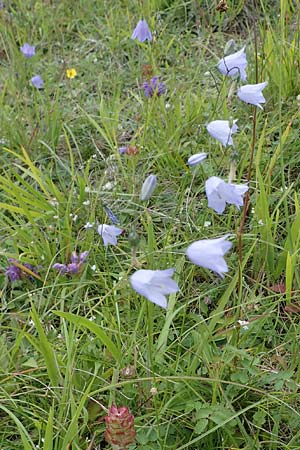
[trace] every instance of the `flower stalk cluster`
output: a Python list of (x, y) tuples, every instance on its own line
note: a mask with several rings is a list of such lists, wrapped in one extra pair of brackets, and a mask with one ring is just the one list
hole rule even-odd
[(53, 265), (53, 269), (57, 270), (61, 275), (73, 275), (78, 274), (81, 270), (84, 263), (85, 263), (89, 253), (88, 251), (85, 251), (78, 256), (76, 252), (74, 251), (71, 256), (71, 262), (68, 264), (56, 263)]

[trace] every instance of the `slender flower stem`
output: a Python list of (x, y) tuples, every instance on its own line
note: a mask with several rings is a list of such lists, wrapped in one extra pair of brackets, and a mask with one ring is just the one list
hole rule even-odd
[[(242, 242), (243, 230), (249, 207), (250, 195), (248, 190), (245, 196), (245, 200), (242, 218), (240, 224), (238, 235), (238, 243), (239, 265), (239, 283), (238, 281), (239, 293), (241, 289), (242, 273)], [(252, 169), (254, 158), (254, 154), (256, 142), (257, 117), (257, 109), (254, 105), (253, 109), (252, 130), (252, 140), (251, 145), (250, 158), (247, 175), (247, 183), (249, 184), (251, 177)], [(255, 66), (256, 83), (258, 83), (258, 52), (257, 31), (254, 23), (254, 32), (255, 56), (256, 68)]]

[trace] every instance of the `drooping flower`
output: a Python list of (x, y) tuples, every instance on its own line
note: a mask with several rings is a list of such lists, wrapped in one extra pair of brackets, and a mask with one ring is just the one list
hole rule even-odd
[(67, 69), (66, 71), (66, 75), (68, 79), (72, 79), (76, 77), (77, 73), (76, 69), (74, 68), (70, 68), (72, 69)]
[(79, 256), (78, 256), (76, 252), (74, 251), (71, 256), (71, 262), (68, 264), (56, 263), (51, 267), (56, 270), (62, 275), (69, 274), (67, 275), (72, 275), (76, 274), (80, 272), (84, 263), (85, 263), (89, 253), (88, 251), (81, 252)]
[[(25, 278), (29, 278), (30, 280), (34, 280), (34, 276), (30, 273), (31, 272), (34, 274), (39, 275), (37, 269), (32, 265), (28, 263), (22, 263), (16, 259), (10, 258), (9, 257), (9, 261), (11, 264), (7, 269), (5, 273), (8, 278), (12, 282)], [(27, 268), (30, 272), (26, 271)]]
[(143, 84), (144, 93), (147, 98), (156, 96), (160, 96), (165, 93), (166, 90), (165, 85), (162, 81), (159, 81), (159, 78), (160, 77), (156, 76), (147, 81), (146, 80)]
[(25, 57), (29, 59), (35, 55), (35, 46), (31, 46), (30, 44), (26, 43), (20, 48), (20, 49), (22, 53)]
[(44, 80), (42, 79), (40, 75), (37, 75), (31, 78), (31, 82), (33, 85), (34, 86), (38, 89), (39, 89), (43, 88), (44, 84)]
[(142, 186), (140, 197), (141, 200), (144, 201), (149, 199), (153, 193), (157, 183), (157, 179), (156, 175), (150, 174), (145, 180)]
[(136, 432), (134, 426), (134, 417), (129, 411), (127, 407), (123, 406), (118, 408), (114, 404), (108, 409), (108, 414), (105, 418), (106, 427), (105, 434), (105, 438), (107, 442), (113, 446), (117, 446), (121, 450), (126, 450), (128, 446), (135, 442)]
[(218, 63), (218, 67), (219, 71), (223, 74), (231, 77), (237, 74), (240, 76), (241, 80), (246, 81), (246, 68), (248, 63), (246, 58), (245, 47), (242, 48), (242, 49), (230, 55), (223, 57)]
[(243, 196), (248, 190), (248, 185), (246, 184), (236, 185), (238, 184), (227, 183), (221, 179), (217, 177), (213, 176), (208, 179), (205, 184), (206, 193), (208, 200), (208, 206), (214, 209), (217, 213), (222, 214), (226, 206), (226, 203), (235, 205), (239, 209), (240, 206), (243, 206)]
[(207, 153), (197, 153), (199, 154), (195, 154), (190, 157), (189, 157), (188, 161), (188, 165), (191, 166), (195, 166), (202, 162), (202, 161), (206, 159), (207, 155)]
[(265, 103), (266, 101), (262, 93), (262, 90), (267, 86), (268, 82), (267, 81), (265, 82), (256, 84), (252, 84), (241, 86), (238, 90), (237, 94), (240, 99), (245, 102), (256, 106), (263, 110), (261, 103)]
[(200, 240), (193, 243), (187, 248), (186, 254), (189, 259), (193, 263), (197, 265), (211, 270), (215, 272), (224, 278), (224, 273), (228, 272), (228, 267), (226, 262), (223, 256), (232, 248), (232, 243), (226, 240), (230, 235), (230, 233), (220, 238)]
[(210, 122), (206, 127), (209, 134), (213, 137), (219, 141), (226, 147), (227, 145), (232, 146), (233, 146), (233, 144), (232, 135), (236, 133), (238, 131), (238, 127), (236, 124), (237, 120), (233, 120), (233, 122), (231, 126), (230, 127), (230, 122), (226, 120), (217, 120)]
[(98, 232), (101, 236), (103, 240), (104, 246), (108, 246), (109, 244), (116, 245), (117, 245), (117, 236), (119, 236), (123, 231), (123, 230), (114, 226), (115, 225), (100, 224), (98, 227)]
[(150, 41), (152, 41), (152, 35), (147, 23), (144, 19), (138, 21), (138, 23), (132, 34), (131, 39), (137, 39), (141, 42), (143, 42), (147, 40)]
[(130, 278), (130, 282), (134, 290), (141, 295), (145, 297), (150, 301), (164, 308), (167, 308), (167, 302), (166, 295), (177, 292), (179, 288), (176, 282), (171, 278), (173, 276), (175, 269), (173, 268), (163, 270), (144, 270), (142, 269), (135, 272)]

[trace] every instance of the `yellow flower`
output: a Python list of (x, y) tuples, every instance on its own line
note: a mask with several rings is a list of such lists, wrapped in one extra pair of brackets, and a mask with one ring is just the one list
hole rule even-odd
[(66, 74), (67, 78), (71, 79), (76, 78), (74, 77), (78, 74), (77, 73), (76, 69), (72, 68), (71, 69), (67, 69), (66, 72)]

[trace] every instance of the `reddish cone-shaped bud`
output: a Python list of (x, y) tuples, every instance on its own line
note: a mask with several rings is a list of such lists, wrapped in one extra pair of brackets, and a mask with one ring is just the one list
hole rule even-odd
[(127, 450), (127, 446), (131, 444), (135, 441), (136, 433), (134, 426), (134, 416), (129, 412), (128, 408), (123, 406), (119, 408), (114, 405), (109, 408), (108, 414), (105, 418), (106, 425), (105, 438), (108, 443), (115, 446), (119, 446), (119, 450)]

